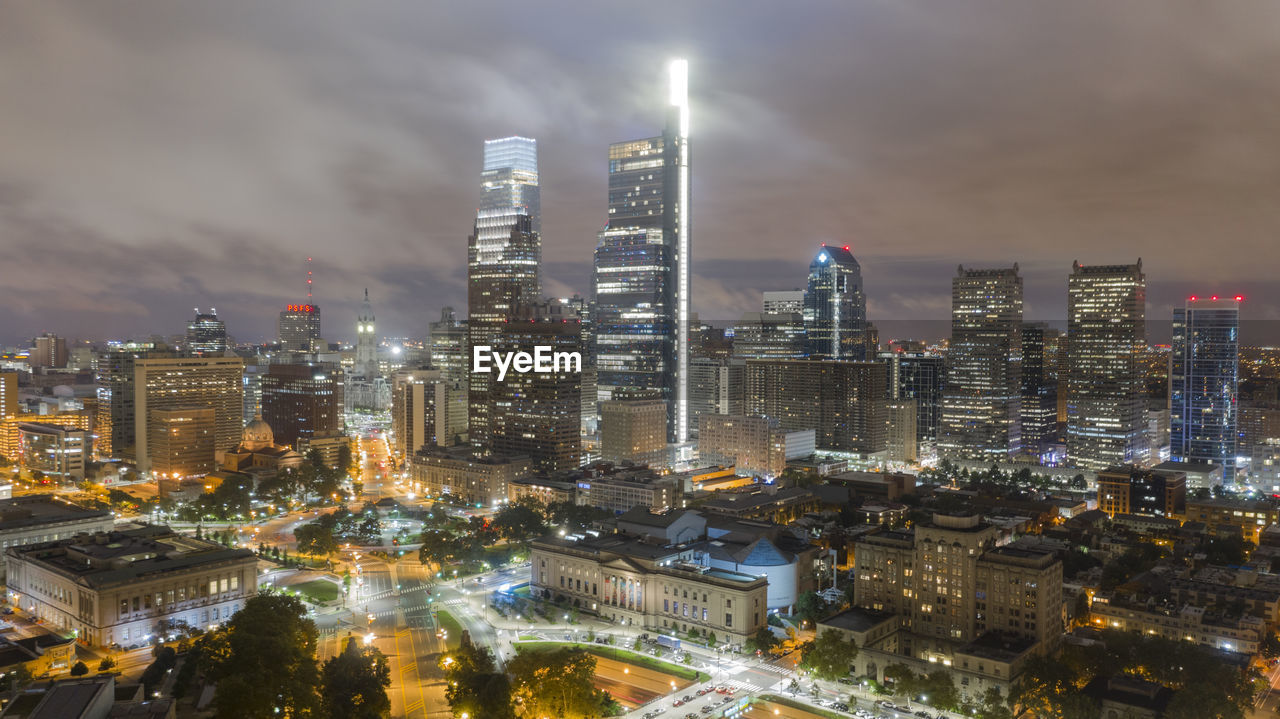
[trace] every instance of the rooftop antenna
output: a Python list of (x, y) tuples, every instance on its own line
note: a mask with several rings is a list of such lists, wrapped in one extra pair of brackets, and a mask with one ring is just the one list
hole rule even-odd
[(309, 304), (312, 297), (312, 272), (311, 267), (312, 257), (307, 257), (307, 270), (306, 274), (307, 296)]

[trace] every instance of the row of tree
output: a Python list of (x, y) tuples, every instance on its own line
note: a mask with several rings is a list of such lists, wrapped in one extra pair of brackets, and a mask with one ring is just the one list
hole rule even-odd
[(583, 719), (616, 715), (622, 709), (606, 691), (596, 689), (593, 684), (597, 659), (582, 649), (563, 648), (545, 652), (522, 652), (509, 662), (505, 673), (497, 669), (490, 651), (471, 642), (469, 635), (464, 631), (459, 649), (441, 658), (441, 667), (445, 670), (446, 696), (455, 716), (466, 715), (496, 719), (514, 719), (516, 706), (522, 707), (523, 716)]

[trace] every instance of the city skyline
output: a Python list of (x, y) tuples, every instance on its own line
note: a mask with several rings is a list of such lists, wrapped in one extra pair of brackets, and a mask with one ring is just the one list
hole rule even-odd
[[(444, 20), (430, 10), (397, 6), (364, 15), (265, 16), (254, 33), (243, 33), (225, 9), (157, 11), (123, 27), (91, 8), (53, 4), (2, 10), (5, 53), (17, 53), (27, 71), (0, 76), (15, 103), (3, 129), (16, 141), (0, 180), (0, 245), (26, 272), (5, 279), (0, 344), (16, 344), (45, 330), (88, 339), (182, 333), (191, 306), (216, 306), (235, 339), (269, 340), (274, 317), (314, 256), (316, 303), (327, 307), (345, 340), (366, 285), (379, 300), (380, 329), (388, 336), (420, 336), (441, 305), (463, 306), (463, 247), (478, 202), (471, 185), (483, 140), (517, 134), (539, 140), (541, 148), (546, 288), (553, 295), (587, 294), (606, 173), (598, 158), (610, 142), (651, 133), (653, 97), (663, 97), (658, 67), (670, 56), (687, 55), (696, 69), (690, 89), (700, 164), (693, 193), (700, 245), (693, 264), (693, 306), (704, 320), (729, 321), (758, 307), (758, 292), (801, 286), (805, 259), (787, 251), (795, 243), (850, 244), (863, 267), (870, 319), (889, 337), (896, 321), (922, 321), (945, 329), (950, 268), (1019, 263), (1026, 283), (1026, 320), (1062, 321), (1071, 261), (1100, 265), (1144, 257), (1151, 318), (1164, 318), (1190, 294), (1243, 294), (1242, 339), (1271, 340), (1280, 304), (1249, 258), (1265, 254), (1273, 231), (1262, 200), (1273, 188), (1265, 112), (1219, 105), (1202, 83), (1251, 81), (1260, 66), (1238, 69), (1230, 59), (1252, 50), (1274, 57), (1274, 42), (1252, 30), (1266, 23), (1240, 9), (1213, 14), (1234, 35), (1230, 48), (1194, 34), (1198, 12), (1174, 6), (1159, 34), (1147, 34), (1141, 13), (1108, 9), (1108, 33), (1094, 31), (1102, 6), (1084, 3), (1005, 15), (989, 28), (962, 16), (949, 35), (906, 8), (851, 6), (836, 21), (814, 4), (789, 12), (785, 32), (764, 43), (777, 18), (765, 5), (736, 12), (731, 30), (757, 40), (735, 49), (705, 21), (612, 49), (584, 42), (585, 64), (555, 43), (567, 32), (605, 26), (608, 12), (581, 13), (565, 30), (551, 27), (566, 11), (551, 7), (539, 28), (486, 58), (446, 40), (487, 19), (478, 10)], [(344, 93), (316, 93), (316, 68), (280, 53), (273, 39), (299, 21), (317, 32), (296, 49), (307, 58), (345, 51)], [(440, 52), (458, 71), (407, 75), (370, 45), (380, 37), (441, 46), (430, 51), (389, 43), (396, 58), (416, 62)], [(1046, 26), (1092, 50), (1038, 43), (1037, 68), (1064, 81), (1029, 85), (1012, 67)], [(190, 96), (189, 77), (223, 61), (242, 70), (199, 102)], [(69, 125), (67, 87), (104, 86), (75, 99), (101, 122)], [(55, 130), (67, 154), (84, 159), (72, 171), (37, 151)], [(982, 88), (984, 102), (923, 81), (950, 58), (945, 86)], [(1126, 94), (1132, 82), (1089, 69), (1125, 61), (1147, 90)], [(827, 68), (776, 55), (800, 43), (830, 60)], [(142, 94), (124, 108), (105, 89), (123, 81)], [(1049, 111), (1086, 108), (1087, 134)], [(133, 41), (148, 41), (167, 62), (140, 62)], [(855, 44), (827, 27), (857, 27), (869, 41)], [(1125, 49), (1141, 30), (1147, 58)], [(791, 138), (775, 147), (757, 140), (773, 133)], [(332, 47), (338, 23), (351, 44)], [(444, 99), (448, 109), (428, 109), (422, 99)], [(524, 69), (496, 75), (515, 56)], [(186, 51), (180, 40), (198, 40), (203, 52)], [(391, 104), (385, 115), (368, 114), (380, 100)], [(717, 7), (682, 10), (696, 20)], [(63, 62), (42, 61), (51, 47)]]

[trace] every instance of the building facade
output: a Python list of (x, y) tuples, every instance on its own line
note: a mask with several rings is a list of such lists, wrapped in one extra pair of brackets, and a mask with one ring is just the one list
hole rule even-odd
[(156, 476), (173, 477), (199, 476), (215, 470), (215, 427), (215, 411), (208, 406), (152, 410), (151, 433), (148, 442), (151, 459), (151, 470)]
[(816, 432), (812, 429), (786, 431), (765, 417), (740, 415), (708, 415), (701, 416), (698, 438), (699, 463), (735, 467), (738, 473), (760, 475), (771, 478), (782, 475), (788, 460), (810, 456), (815, 452)]
[(1112, 517), (1123, 514), (1164, 517), (1182, 516), (1186, 503), (1186, 477), (1183, 473), (1143, 469), (1130, 465), (1104, 469), (1097, 473), (1097, 508)]
[(766, 417), (777, 422), (781, 428), (788, 431), (815, 429), (817, 448), (841, 451), (868, 453), (882, 452), (886, 447), (886, 367), (878, 362), (823, 360), (747, 360), (745, 414)]
[(410, 468), (414, 492), (435, 497), (448, 496), (483, 507), (499, 506), (508, 496), (508, 483), (514, 479), (531, 476), (533, 472), (531, 460), (525, 456), (513, 456), (494, 453), (479, 455), (465, 447), (439, 448), (428, 447), (413, 453)]
[(242, 433), (243, 391), (243, 360), (237, 357), (204, 357), (196, 358), (134, 359), (134, 401), (136, 453), (140, 473), (151, 471), (151, 456), (147, 441), (152, 435), (152, 409), (184, 409), (206, 407), (214, 410), (214, 443), (217, 448), (232, 447)]
[(322, 351), (327, 348), (321, 346), (321, 312), (319, 306), (306, 301), (306, 303), (289, 304), (279, 313), (277, 326), (280, 349), (287, 352), (310, 353)]
[(807, 337), (807, 355), (813, 359), (864, 360), (874, 357), (874, 351), (868, 352), (866, 333), (866, 301), (860, 266), (851, 253), (849, 246), (837, 247), (823, 244), (810, 263), (807, 286), (804, 292), (803, 324)]
[(188, 322), (186, 333), (186, 349), (188, 353), (197, 356), (211, 355), (220, 356), (228, 350), (228, 341), (225, 323), (217, 317), (216, 308), (211, 308), (209, 313), (201, 313), (197, 307), (194, 319)]
[(660, 467), (666, 465), (669, 453), (667, 447), (667, 423), (668, 413), (666, 400), (653, 399), (614, 399), (600, 402), (600, 448), (602, 461), (613, 463), (629, 462)]
[(1050, 328), (1044, 323), (1024, 323), (1022, 327), (1022, 385), (1020, 423), (1024, 450), (1040, 457), (1057, 438), (1057, 376), (1054, 370), (1051, 349), (1056, 342), (1057, 331)]
[(675, 475), (661, 475), (647, 467), (597, 463), (563, 476), (573, 478), (577, 486), (576, 504), (622, 513), (638, 506), (649, 508), (652, 512), (659, 513), (683, 506), (683, 491)]
[(1192, 296), (1183, 307), (1174, 309), (1173, 344), (1170, 379), (1171, 425), (1171, 459), (1175, 461), (1212, 463), (1223, 466), (1225, 483), (1234, 483), (1238, 448), (1237, 420), (1239, 371), (1239, 311), (1243, 297), (1221, 298), (1214, 296), (1203, 298)]
[(261, 389), (261, 416), (272, 427), (276, 441), (296, 449), (304, 439), (339, 435), (343, 429), (344, 381), (342, 373), (333, 364), (271, 364), (262, 376)]
[(943, 392), (946, 375), (944, 357), (924, 352), (893, 351), (879, 354), (880, 359), (886, 364), (888, 371), (887, 383), (888, 399), (893, 400), (915, 400), (917, 407), (917, 442), (932, 443), (937, 440)]

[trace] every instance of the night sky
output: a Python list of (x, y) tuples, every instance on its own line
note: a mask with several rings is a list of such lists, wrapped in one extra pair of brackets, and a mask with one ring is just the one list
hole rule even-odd
[(760, 290), (797, 288), (819, 243), (851, 244), (863, 267), (871, 319), (894, 333), (911, 321), (946, 320), (954, 267), (1021, 264), (1029, 319), (1062, 319), (1071, 260), (1095, 264), (1143, 261), (1149, 284), (1148, 318), (1163, 321), (1187, 294), (1244, 294), (1254, 339), (1280, 340), (1280, 4), (1098, 0), (726, 2), (323, 2), (319, 0), (126, 0), (0, 3), (0, 346), (17, 344), (44, 330), (86, 339), (180, 333), (193, 308), (214, 306), (239, 341), (271, 339), (278, 309), (302, 296), (305, 259), (311, 257), (327, 340), (350, 339), (361, 290), (368, 286), (384, 335), (421, 335), (445, 303), (465, 311), (465, 246), (475, 213), (483, 139), (521, 133), (540, 142), (545, 289), (552, 294), (589, 293), (591, 252), (605, 220), (607, 143), (657, 134), (663, 121), (664, 61), (678, 55), (691, 60), (695, 311), (717, 321), (758, 309)]

